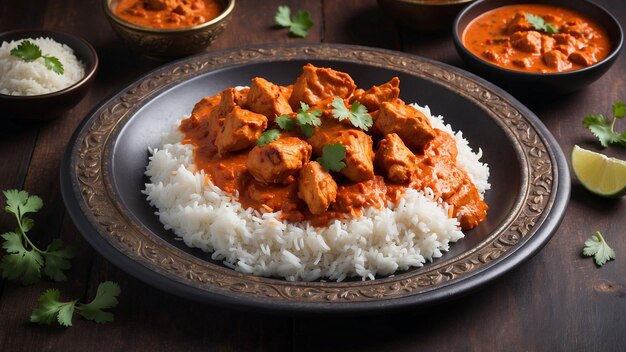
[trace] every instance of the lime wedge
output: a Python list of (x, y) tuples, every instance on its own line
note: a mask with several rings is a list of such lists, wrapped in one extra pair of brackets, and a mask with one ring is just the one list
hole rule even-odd
[(572, 167), (576, 176), (583, 186), (592, 192), (600, 196), (614, 198), (620, 197), (626, 194), (626, 161), (613, 158), (588, 150), (579, 147), (575, 144), (571, 155)]

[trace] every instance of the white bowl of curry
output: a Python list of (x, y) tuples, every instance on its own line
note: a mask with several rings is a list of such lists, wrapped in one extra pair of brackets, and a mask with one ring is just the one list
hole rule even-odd
[(144, 55), (157, 58), (174, 58), (186, 56), (203, 51), (216, 40), (229, 24), (235, 5), (235, 0), (103, 0), (104, 11), (112, 27), (126, 46)]
[(512, 91), (527, 96), (555, 96), (579, 90), (600, 78), (614, 63), (621, 49), (623, 41), (623, 31), (616, 19), (608, 11), (593, 3), (580, 0), (572, 1), (558, 0), (549, 2), (533, 0), (518, 1), (506, 0), (486, 1), (482, 0), (469, 6), (456, 17), (453, 33), (455, 45), (459, 54), (472, 71)]

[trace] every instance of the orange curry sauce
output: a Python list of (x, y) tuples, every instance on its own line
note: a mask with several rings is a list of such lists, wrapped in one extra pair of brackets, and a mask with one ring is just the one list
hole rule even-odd
[(208, 21), (217, 17), (222, 12), (222, 7), (219, 1), (213, 0), (120, 0), (114, 11), (117, 16), (127, 21), (140, 26), (154, 28), (181, 28), (194, 26)]
[[(602, 27), (582, 14), (556, 6), (536, 4), (522, 4), (501, 7), (487, 12), (474, 19), (466, 28), (462, 37), (462, 42), (467, 49), (480, 58), (501, 67), (514, 70), (537, 73), (552, 73), (576, 70), (595, 64), (607, 57), (611, 49), (608, 35)], [(537, 30), (528, 20), (527, 14), (540, 16), (546, 24), (552, 24), (558, 33), (548, 33), (544, 30)]]
[[(383, 208), (390, 202), (397, 203), (407, 187), (422, 189), (429, 187), (449, 204), (449, 216), (458, 218), (463, 229), (473, 228), (485, 219), (487, 208), (467, 174), (456, 166), (456, 144), (452, 136), (437, 129), (431, 141), (424, 147), (409, 153), (411, 162), (410, 174), (402, 184), (392, 182), (379, 165), (374, 168), (375, 172), (367, 179), (357, 182), (352, 181), (342, 174), (332, 172), (332, 177), (337, 185), (336, 197), (323, 213), (313, 214), (303, 199), (298, 196), (300, 172), (296, 171), (280, 182), (263, 182), (253, 177), (247, 166), (248, 157), (277, 142), (271, 143), (260, 149), (256, 145), (256, 138), (249, 147), (219, 154), (216, 141), (220, 133), (226, 133), (223, 118), (216, 118), (224, 115), (224, 101), (238, 101), (241, 106), (230, 103), (229, 111), (240, 109), (244, 110), (252, 106), (250, 90), (255, 88), (255, 78), (252, 87), (237, 91), (230, 88), (214, 96), (207, 96), (196, 104), (190, 117), (182, 120), (179, 130), (184, 134), (183, 143), (194, 145), (195, 166), (205, 172), (207, 179), (224, 191), (235, 195), (245, 209), (250, 207), (263, 212), (282, 211), (282, 218), (292, 222), (310, 221), (315, 226), (325, 226), (332, 219), (360, 216), (364, 208), (371, 207)], [(356, 131), (354, 127), (331, 117), (327, 99), (315, 105), (310, 101), (311, 108), (324, 109), (321, 126), (317, 127), (315, 133), (308, 139), (296, 130), (288, 131), (281, 130), (280, 140), (292, 140), (315, 144), (314, 138), (334, 138), (345, 141)], [(375, 125), (365, 134), (359, 130), (369, 141), (369, 154), (380, 153), (380, 149), (371, 147), (378, 145), (383, 136), (375, 133)], [(289, 95), (298, 88), (274, 86), (280, 94)], [(392, 99), (403, 106), (403, 102), (397, 98), (399, 80), (394, 77), (396, 97)], [(266, 128), (279, 128), (271, 121), (276, 117), (272, 115)], [(313, 153), (310, 157), (311, 163), (319, 156), (313, 146)], [(306, 70), (325, 70), (334, 71), (307, 65)], [(350, 165), (350, 151), (345, 162)], [(370, 109), (374, 119), (378, 113)], [(369, 91), (381, 91), (376, 86)], [(321, 72), (319, 76), (329, 73)], [(268, 99), (276, 97), (269, 95)]]

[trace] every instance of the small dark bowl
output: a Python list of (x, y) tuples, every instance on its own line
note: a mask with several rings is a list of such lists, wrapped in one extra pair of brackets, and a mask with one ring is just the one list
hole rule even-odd
[[(623, 44), (623, 31), (617, 20), (607, 11), (601, 7), (591, 2), (580, 0), (497, 0), (480, 0), (464, 9), (456, 18), (453, 25), (454, 44), (459, 54), (471, 71), (493, 82), (514, 93), (530, 98), (540, 96), (547, 98), (565, 94), (581, 89), (600, 78), (615, 63)], [(573, 10), (597, 22), (607, 31), (612, 48), (608, 56), (603, 60), (591, 66), (577, 70), (557, 73), (529, 73), (502, 68), (484, 60), (470, 52), (462, 43), (463, 32), (471, 21), (486, 12), (503, 6), (527, 3), (537, 3), (556, 6)]]
[(120, 0), (102, 0), (105, 14), (113, 29), (127, 47), (145, 56), (158, 59), (169, 59), (178, 58), (201, 52), (213, 43), (224, 31), (230, 22), (235, 6), (235, 0), (218, 0), (223, 7), (222, 13), (215, 18), (208, 21), (191, 27), (175, 28), (155, 28), (140, 26), (127, 21), (117, 16), (113, 11)]
[(29, 38), (35, 39), (40, 37), (52, 39), (59, 43), (66, 44), (72, 49), (77, 58), (85, 64), (85, 75), (82, 79), (70, 86), (58, 91), (41, 95), (23, 96), (0, 94), (0, 105), (3, 116), (19, 121), (25, 120), (32, 121), (42, 121), (51, 120), (64, 114), (76, 105), (87, 93), (95, 78), (99, 61), (95, 49), (85, 40), (72, 34), (57, 31), (38, 29), (24, 29), (11, 31), (0, 34), (0, 43)]
[(474, 0), (377, 0), (379, 7), (390, 17), (403, 26), (426, 32), (448, 31), (455, 17), (459, 12), (462, 9)]

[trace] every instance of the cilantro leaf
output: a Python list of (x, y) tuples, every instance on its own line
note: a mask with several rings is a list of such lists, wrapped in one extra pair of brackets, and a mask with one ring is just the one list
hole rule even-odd
[(72, 326), (72, 318), (75, 311), (86, 319), (101, 323), (113, 321), (113, 314), (102, 310), (115, 307), (118, 303), (117, 297), (120, 293), (120, 289), (119, 285), (113, 282), (108, 281), (99, 284), (95, 298), (88, 304), (78, 303), (78, 299), (67, 302), (60, 302), (60, 291), (56, 289), (47, 289), (39, 298), (38, 305), (33, 311), (30, 317), (30, 321), (41, 324), (50, 325), (56, 319), (60, 325), (67, 327)]
[(287, 6), (279, 6), (277, 12), (275, 16), (275, 20), (277, 24), (283, 27), (289, 27), (290, 33), (296, 36), (301, 37), (306, 37), (308, 34), (308, 30), (312, 27), (314, 23), (311, 19), (309, 11), (301, 10), (296, 13), (295, 17), (292, 18), (290, 8)]
[(313, 135), (315, 131), (315, 127), (311, 125), (299, 125), (301, 133), (306, 137), (309, 138)]
[(89, 304), (79, 304), (77, 307), (79, 314), (85, 318), (96, 322), (101, 323), (113, 321), (113, 313), (102, 311), (104, 309), (115, 307), (118, 303), (117, 297), (120, 293), (120, 289), (119, 285), (111, 281), (107, 281), (99, 284), (95, 298)]
[(283, 27), (289, 27), (291, 24), (291, 12), (289, 7), (287, 6), (279, 6), (277, 12), (275, 16), (275, 20), (277, 24)]
[(49, 69), (53, 71), (58, 74), (63, 74), (64, 70), (63, 64), (55, 57), (49, 56), (43, 56), (45, 66)]
[(40, 280), (42, 267), (45, 275), (56, 281), (61, 281), (67, 279), (62, 270), (70, 269), (69, 259), (73, 257), (73, 251), (68, 248), (62, 249), (62, 241), (56, 238), (45, 251), (36, 247), (29, 238), (27, 232), (34, 226), (34, 221), (23, 215), (38, 211), (43, 205), (43, 201), (37, 196), (30, 196), (26, 191), (8, 190), (3, 192), (6, 198), (5, 211), (15, 216), (19, 228), (14, 232), (8, 232), (1, 235), (4, 240), (2, 246), (8, 254), (4, 256), (0, 262), (0, 271), (3, 277), (10, 280), (18, 280), (23, 284), (33, 284)]
[(617, 120), (623, 118), (626, 113), (626, 106), (622, 101), (618, 100), (612, 107), (613, 113), (613, 118), (611, 119), (605, 117), (601, 114), (590, 114), (583, 117), (583, 125), (591, 131), (599, 140), (602, 146), (606, 148), (611, 144), (618, 144), (626, 147), (626, 130), (621, 133), (621, 134), (615, 131), (615, 124)]
[(60, 239), (54, 239), (44, 252), (42, 254), (45, 260), (44, 273), (47, 276), (56, 281), (65, 281), (67, 278), (63, 271), (69, 269), (71, 266), (69, 259), (73, 258), (74, 252), (71, 247), (60, 248), (64, 245)]
[(11, 280), (15, 280), (19, 279), (22, 284), (29, 285), (38, 282), (41, 276), (41, 272), (40, 271), (43, 264), (43, 259), (41, 255), (34, 251), (25, 250), (16, 253), (5, 255), (0, 263), (0, 269), (2, 269), (2, 276), (7, 279)]
[(48, 325), (52, 324), (56, 317), (59, 324), (67, 327), (72, 325), (71, 321), (75, 305), (78, 300), (67, 302), (59, 302), (60, 292), (56, 289), (48, 289), (40, 296), (38, 302), (39, 302), (38, 306), (34, 309), (30, 317), (31, 322)]
[(322, 156), (317, 159), (321, 166), (328, 171), (333, 171), (338, 172), (347, 166), (343, 160), (346, 156), (346, 147), (338, 142), (333, 144), (327, 144), (323, 146)]
[(25, 249), (22, 243), (20, 235), (14, 232), (9, 232), (1, 235), (1, 237), (6, 241), (1, 245), (6, 251), (8, 253), (22, 253)]
[(0, 235), (5, 241), (2, 246), (9, 254), (4, 256), (0, 264), (0, 269), (2, 272), (2, 277), (11, 280), (15, 280), (19, 279), (25, 285), (34, 283), (39, 280), (41, 275), (40, 271), (43, 264), (43, 259), (39, 253), (32, 250), (30, 251), (25, 248), (20, 235), (14, 232), (10, 232)]
[(311, 137), (315, 130), (314, 126), (320, 126), (322, 122), (320, 118), (322, 111), (317, 109), (313, 110), (310, 110), (310, 106), (304, 102), (300, 102), (301, 108), (297, 111), (296, 118), (297, 125), (299, 126), (302, 133), (304, 135), (307, 137)]
[(38, 59), (43, 58), (45, 66), (49, 69), (53, 71), (58, 74), (64, 74), (64, 68), (61, 62), (55, 57), (47, 55), (43, 55), (40, 48), (35, 44), (27, 40), (23, 40), (19, 45), (10, 51), (10, 54), (19, 58), (25, 61), (30, 62)]
[(271, 129), (262, 133), (260, 137), (257, 141), (257, 146), (262, 147), (269, 143), (270, 143), (276, 140), (280, 137), (280, 132), (276, 129)]
[(287, 131), (291, 131), (296, 125), (296, 120), (291, 117), (291, 116), (287, 114), (283, 114), (275, 118), (275, 122), (279, 125), (280, 128)]
[(334, 98), (331, 104), (333, 108), (332, 112), (335, 117), (341, 121), (348, 119), (355, 127), (360, 128), (366, 131), (373, 125), (372, 117), (367, 113), (367, 108), (356, 100), (351, 106), (349, 110), (345, 105), (343, 99), (338, 97)]
[(612, 105), (613, 114), (614, 118), (619, 119), (623, 118), (626, 114), (626, 105), (623, 101), (619, 100)]
[(558, 34), (559, 32), (555, 25), (550, 23), (546, 23), (544, 19), (540, 16), (528, 13), (525, 13), (525, 17), (528, 22), (533, 26), (535, 30), (540, 31), (546, 32), (548, 34)]
[(43, 201), (39, 197), (35, 196), (29, 196), (28, 192), (22, 191), (18, 191), (14, 189), (10, 190), (2, 191), (6, 199), (6, 205), (4, 209), (8, 212), (20, 217), (27, 213), (37, 212), (43, 205)]
[(594, 256), (595, 261), (597, 265), (601, 267), (608, 261), (615, 258), (615, 251), (608, 245), (599, 231), (596, 231), (590, 238), (585, 241), (585, 246), (582, 253), (586, 256)]
[(10, 51), (10, 54), (28, 62), (33, 61), (41, 57), (42, 53), (39, 47), (35, 44), (28, 40), (23, 40), (19, 45)]
[(322, 115), (322, 111), (317, 109), (311, 111), (309, 105), (303, 102), (300, 102), (301, 106), (297, 113), (296, 118), (298, 124), (303, 125), (321, 126), (321, 121), (318, 117)]

